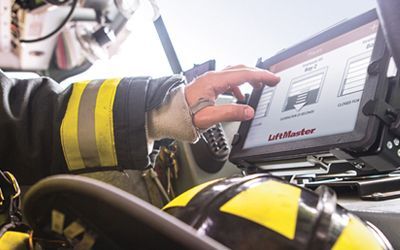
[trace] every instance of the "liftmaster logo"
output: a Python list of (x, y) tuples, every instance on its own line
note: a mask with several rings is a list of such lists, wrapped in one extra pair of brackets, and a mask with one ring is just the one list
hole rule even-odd
[(284, 132), (280, 132), (275, 134), (270, 134), (268, 138), (268, 141), (273, 141), (280, 140), (288, 138), (299, 137), (313, 134), (316, 130), (316, 128), (310, 129), (303, 128), (303, 129), (296, 131), (289, 130)]

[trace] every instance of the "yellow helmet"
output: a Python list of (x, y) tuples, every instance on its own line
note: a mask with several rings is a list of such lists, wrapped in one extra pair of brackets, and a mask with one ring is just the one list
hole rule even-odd
[(364, 221), (336, 204), (336, 194), (325, 186), (320, 187), (316, 192), (287, 183), (275, 177), (265, 174), (215, 180), (195, 187), (182, 194), (165, 206), (163, 210), (180, 219), (193, 227), (201, 234), (207, 235), (232, 249), (330, 249), (339, 250), (362, 249), (392, 249), (391, 245), (382, 233), (370, 223)]

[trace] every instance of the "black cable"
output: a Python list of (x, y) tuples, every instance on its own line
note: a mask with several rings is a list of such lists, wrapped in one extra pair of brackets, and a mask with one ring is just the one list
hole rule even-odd
[(51, 37), (59, 32), (67, 23), (71, 18), (74, 11), (77, 5), (78, 1), (79, 0), (73, 0), (73, 2), (70, 10), (68, 14), (61, 24), (54, 30), (48, 34), (42, 37), (34, 39), (27, 39), (29, 40), (24, 39), (20, 39), (20, 42), (23, 43), (33, 43), (45, 40)]

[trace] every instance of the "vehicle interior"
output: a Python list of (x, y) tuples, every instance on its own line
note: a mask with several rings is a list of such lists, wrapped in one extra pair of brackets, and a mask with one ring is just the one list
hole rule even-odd
[[(379, 239), (382, 247), (369, 249), (400, 249), (400, 123), (400, 32), (400, 2), (395, 0), (279, 1), (137, 0), (1, 0), (0, 6), (0, 67), (9, 77), (22, 79), (49, 76), (65, 87), (80, 80), (147, 75), (158, 77), (181, 73), (188, 82), (209, 71), (220, 70), (230, 65), (243, 64), (269, 70), (281, 77), (281, 82), (277, 86), (254, 89), (248, 83), (241, 87), (246, 96), (245, 101), (239, 101), (229, 92), (217, 98), (217, 104), (244, 103), (255, 108), (255, 117), (251, 121), (220, 123), (202, 132), (200, 140), (195, 144), (167, 139), (156, 142), (151, 155), (152, 165), (137, 177), (128, 177), (115, 186), (82, 175), (53, 175), (33, 185), (16, 184), (22, 191), (21, 209), (24, 222), (32, 229), (29, 238), (29, 249), (269, 249), (333, 249), (330, 236), (337, 233), (335, 218), (356, 215)], [(280, 237), (275, 242), (270, 235), (265, 242), (250, 231), (240, 231), (241, 224), (227, 224), (223, 215), (211, 212), (217, 201), (243, 189), (247, 184), (267, 179), (301, 188), (305, 202), (298, 214), (304, 213), (304, 233), (300, 228), (287, 246)], [(319, 225), (306, 234), (307, 220), (314, 208)], [(184, 199), (194, 205), (185, 212), (173, 207)], [(234, 235), (237, 228), (240, 241), (230, 241), (212, 230)], [(225, 227), (212, 229), (212, 223), (226, 223)], [(69, 224), (68, 228), (57, 230), (57, 223)], [(202, 202), (211, 204), (196, 210)], [(139, 189), (144, 190), (145, 196), (137, 195)], [(309, 239), (302, 234), (316, 235)], [(259, 200), (269, 199), (260, 194)], [(204, 224), (199, 223), (204, 216)]]

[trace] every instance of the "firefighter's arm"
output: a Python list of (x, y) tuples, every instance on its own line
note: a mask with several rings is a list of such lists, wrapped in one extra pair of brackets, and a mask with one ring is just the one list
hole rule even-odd
[(184, 82), (180, 76), (167, 77), (156, 79), (145, 77), (99, 80), (95, 80), (75, 83), (65, 88), (48, 78), (40, 78), (28, 80), (21, 80), (9, 79), (0, 71), (0, 166), (2, 170), (11, 170), (22, 183), (32, 183), (44, 177), (52, 174), (70, 172), (84, 172), (111, 169), (142, 169), (147, 166), (146, 112), (159, 107), (164, 102), (170, 91)]
[[(185, 140), (195, 140), (197, 128), (206, 128), (217, 122), (224, 121), (250, 119), (255, 111), (246, 105), (234, 105), (218, 106), (210, 105), (194, 114), (189, 110), (200, 100), (205, 99), (214, 102), (218, 95), (231, 90), (238, 98), (242, 96), (237, 86), (245, 82), (252, 82), (254, 86), (266, 83), (274, 84), (278, 79), (267, 71), (240, 66), (217, 72), (211, 72), (200, 77), (187, 86), (183, 87), (184, 80), (179, 76), (166, 77), (157, 79), (145, 77), (85, 81), (76, 83), (66, 88), (62, 88), (55, 82), (47, 78), (41, 78), (29, 80), (11, 80), (1, 73), (1, 81), (0, 140), (0, 167), (11, 170), (21, 179), (37, 180), (51, 174), (67, 172), (86, 172), (116, 169), (142, 169), (148, 165), (148, 156), (147, 144), (152, 140), (166, 137)], [(250, 110), (250, 114), (245, 110)]]

